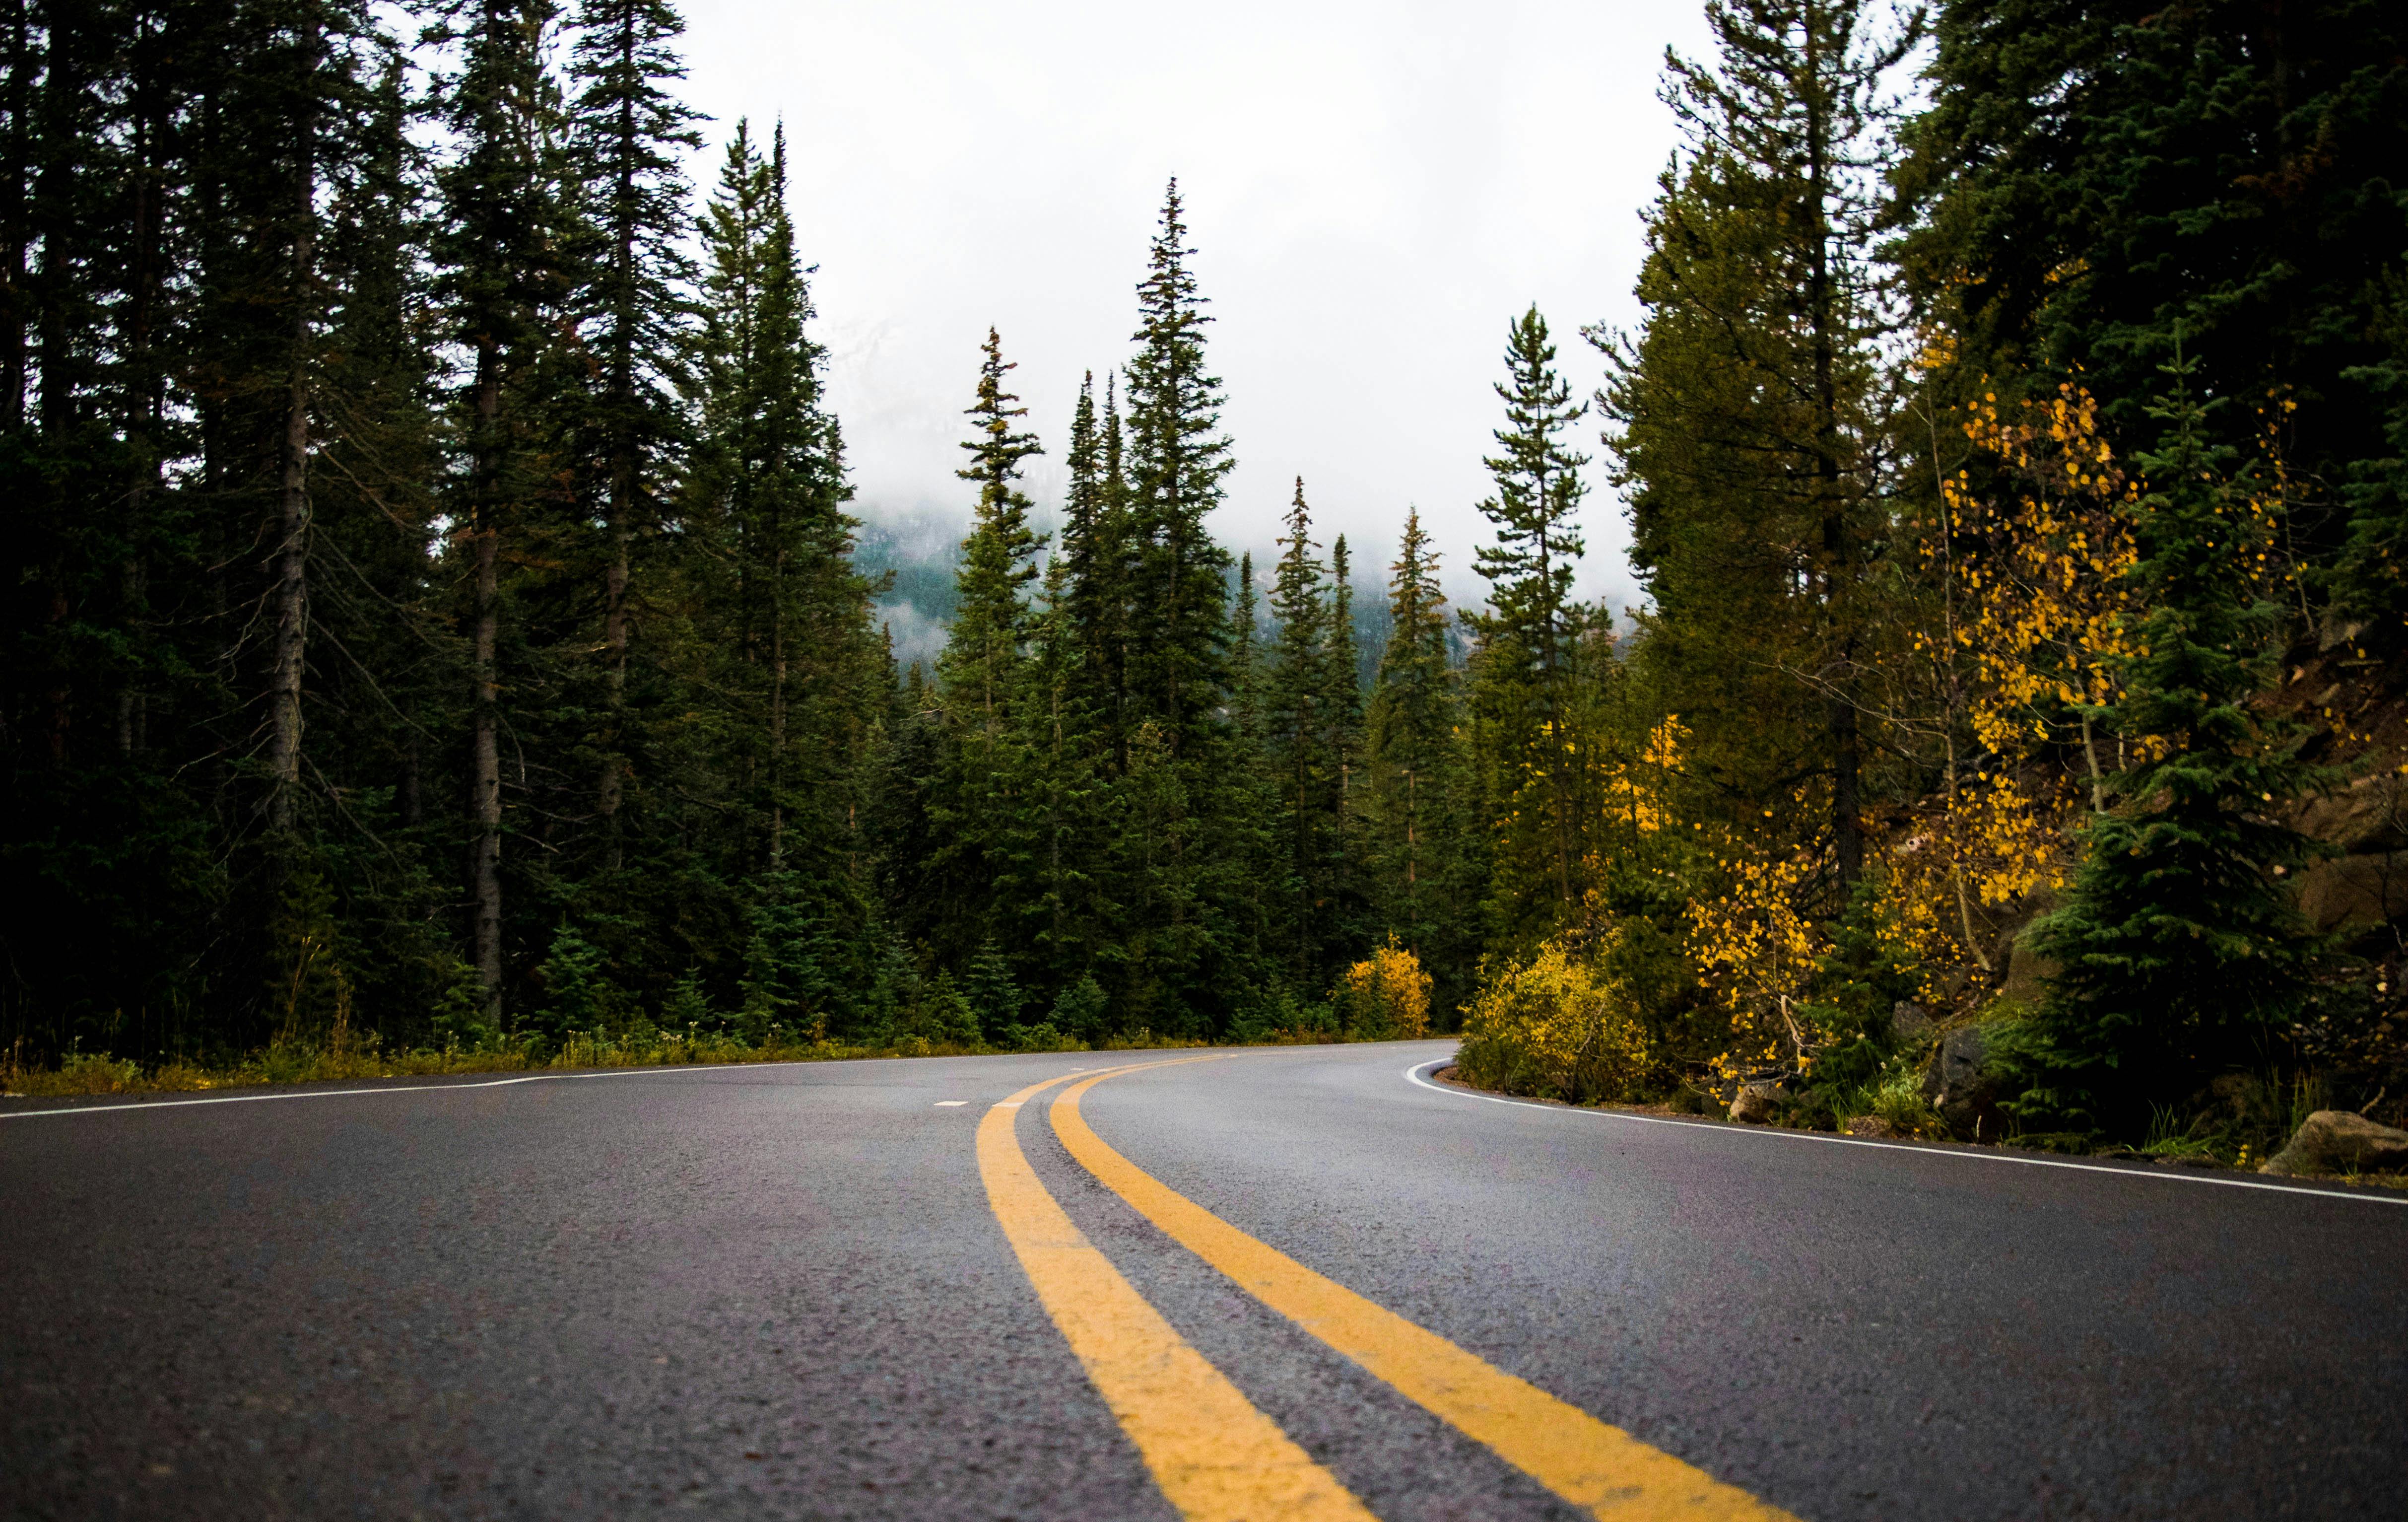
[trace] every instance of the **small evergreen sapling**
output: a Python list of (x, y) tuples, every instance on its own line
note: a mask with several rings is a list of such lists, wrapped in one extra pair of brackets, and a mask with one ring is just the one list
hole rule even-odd
[(1830, 946), (1815, 959), (1815, 972), (1808, 998), (1799, 1005), (1800, 1015), (1824, 1042), (1813, 1057), (1810, 1076), (1816, 1089), (1834, 1091), (1867, 1083), (1877, 1074), (1893, 1047), (1891, 1014), (1898, 1003), (1914, 994), (1918, 978), (1912, 955), (1892, 927), (1881, 886), (1871, 878), (1860, 880), (1842, 918), (1832, 926)]
[(987, 1040), (999, 1040), (1008, 1028), (1017, 1023), (1026, 998), (992, 936), (982, 942), (966, 969), (962, 988), (980, 1030)]

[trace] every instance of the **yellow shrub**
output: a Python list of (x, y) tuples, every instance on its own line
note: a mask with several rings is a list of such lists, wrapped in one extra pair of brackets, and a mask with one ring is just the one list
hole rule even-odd
[(1487, 979), (1466, 1012), (1467, 1021), (1457, 1063), (1464, 1079), (1481, 1086), (1580, 1101), (1631, 1098), (1650, 1065), (1644, 1027), (1629, 991), (1557, 940), (1550, 940), (1529, 960), (1512, 963)]
[(1432, 982), (1412, 951), (1398, 946), (1393, 934), (1387, 943), (1347, 970), (1336, 993), (1348, 1033), (1357, 1038), (1419, 1039), (1427, 1033), (1429, 997)]

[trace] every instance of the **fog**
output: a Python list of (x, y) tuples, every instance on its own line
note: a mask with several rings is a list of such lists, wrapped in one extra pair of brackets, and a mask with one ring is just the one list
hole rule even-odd
[[(1675, 139), (1669, 112), (1654, 94), (1665, 46), (1703, 50), (1698, 6), (1224, 4), (1211, 7), (904, 3), (770, 6), (704, 0), (690, 8), (688, 97), (713, 117), (694, 177), (707, 190), (737, 118), (786, 122), (799, 244), (809, 263), (862, 516), (877, 533), (924, 550), (960, 537), (972, 495), (954, 476), (982, 336), (994, 324), (1050, 456), (1034, 463), (1030, 492), (1050, 508), (1063, 488), (1060, 451), (1082, 371), (1103, 375), (1127, 356), (1140, 274), (1168, 178), (1180, 179), (1238, 466), (1213, 528), (1232, 549), (1268, 549), (1299, 474), (1326, 539), (1345, 533), (1367, 576), (1387, 562), (1408, 503), (1419, 505), (1443, 553), (1451, 594), (1475, 594), (1469, 550), (1486, 534), (1479, 513), (1507, 323), (1534, 299), (1556, 331), (1563, 371), (1584, 395), (1603, 372), (1580, 326), (1636, 321), (1630, 290), (1643, 245), (1639, 218)], [(1623, 517), (1598, 463), (1591, 467), (1583, 593), (1618, 610), (1633, 599)], [(1583, 423), (1584, 449), (1598, 455), (1594, 423)]]

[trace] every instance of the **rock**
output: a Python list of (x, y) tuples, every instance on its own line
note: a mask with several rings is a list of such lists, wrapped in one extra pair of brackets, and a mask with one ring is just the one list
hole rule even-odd
[(1892, 1017), (1893, 1037), (1900, 1045), (1918, 1045), (1933, 1037), (1937, 1029), (1935, 1022), (1920, 1004), (1913, 1000), (1899, 1000), (1894, 1006)]
[(1743, 1085), (1732, 1101), (1728, 1113), (1731, 1119), (1750, 1124), (1764, 1124), (1774, 1119), (1790, 1097), (1787, 1086), (1776, 1082), (1757, 1082)]
[(1985, 1070), (1987, 1041), (1985, 1027), (1975, 1026), (1946, 1032), (1925, 1071), (1922, 1093), (1955, 1135), (1973, 1141), (1998, 1141), (2006, 1129), (1998, 1108), (1998, 1084)]
[(2408, 916), (2408, 851), (2335, 857), (2315, 863), (2298, 876), (2299, 907), (2319, 934), (2348, 926), (2370, 927)]
[(1983, 1085), (1983, 1066), (1986, 1045), (1984, 1027), (1972, 1026), (1947, 1032), (1925, 1073), (1923, 1091), (1925, 1098), (1936, 1106), (1948, 1103), (1951, 1099), (1968, 1098), (1973, 1089)]
[(2408, 848), (2408, 784), (2398, 772), (2381, 772), (2358, 777), (2346, 786), (2310, 798), (2298, 807), (2292, 820), (2295, 827), (2313, 838), (2355, 854), (2396, 852)]
[(2408, 1171), (2408, 1132), (2383, 1126), (2350, 1112), (2318, 1111), (2310, 1115), (2282, 1152), (2266, 1162), (2259, 1171), (2279, 1176), (2353, 1171)]
[(1848, 1133), (1854, 1137), (1876, 1139), (1895, 1139), (1900, 1134), (1894, 1125), (1883, 1117), (1872, 1115), (1860, 1115), (1851, 1119), (1848, 1124)]

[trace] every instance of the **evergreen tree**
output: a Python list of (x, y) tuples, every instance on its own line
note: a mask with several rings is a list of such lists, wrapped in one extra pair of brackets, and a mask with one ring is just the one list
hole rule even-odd
[(2135, 654), (2127, 660), (2119, 728), (2143, 742), (2143, 759), (2114, 781), (2120, 807), (2090, 818), (2084, 855), (2066, 905), (2035, 926), (2034, 948), (2059, 967), (2043, 1004), (2011, 1044), (2006, 1066), (2028, 1087), (2013, 1107), (2030, 1120), (2132, 1138), (2146, 1126), (2149, 1102), (2177, 1100), (2207, 1075), (2264, 1061), (2267, 1041), (2295, 1019), (2306, 994), (2310, 945), (2287, 885), (2272, 869), (2302, 866), (2313, 844), (2274, 816), (2275, 808), (2331, 781), (2329, 771), (2302, 762), (2293, 739), (2252, 714), (2249, 699), (2273, 684), (2281, 657), (2282, 611), (2259, 566), (2272, 526), (2247, 479), (2231, 474), (2229, 451), (2213, 444), (2189, 366), (2176, 359), (2173, 390), (2152, 412), (2166, 426), (2158, 451), (2138, 457), (2151, 486), (2137, 510), (2140, 559), (2131, 574), (2144, 609)]
[[(2148, 440), (2158, 371), (2181, 335), (2202, 395), (2296, 400), (2282, 432), (2293, 491), (2287, 537), (2313, 591), (2320, 591), (2336, 548), (2353, 567), (2365, 563), (2347, 542), (2381, 542), (2385, 495), (2342, 495), (2349, 484), (2381, 477), (2394, 415), (2400, 255), (2408, 229), (2396, 167), (2408, 154), (2408, 119), (2398, 109), (2399, 68), (2408, 27), (2398, 7), (2310, 0), (2264, 14), (2241, 6), (2057, 5), (2042, 0), (1955, 0), (1936, 11), (1928, 107), (1910, 123), (1898, 220), (1909, 228), (1899, 257), (1923, 318), (1951, 335), (1939, 384), (1960, 396), (2046, 388), (2075, 368), (2100, 401), (2111, 438)], [(2354, 567), (2332, 587), (2342, 618), (2388, 640), (2408, 632)], [(2246, 450), (2259, 442), (2250, 409), (2227, 409), (2205, 420), (2212, 441)]]
[(1234, 465), (1228, 438), (1219, 433), (1222, 384), (1204, 366), (1204, 301), (1190, 269), (1182, 204), (1174, 179), (1168, 189), (1140, 294), (1139, 353), (1127, 365), (1129, 400), (1127, 464), (1131, 694), (1141, 713), (1160, 725), (1168, 754), (1176, 759), (1207, 736), (1226, 682), (1227, 555), (1205, 528), (1205, 520), (1222, 499), (1224, 479)]
[(1440, 863), (1446, 845), (1443, 827), (1459, 706), (1458, 689), (1448, 663), (1446, 600), (1438, 577), (1439, 558), (1415, 510), (1409, 512), (1389, 583), (1390, 635), (1382, 654), (1369, 709), (1366, 778), (1368, 854), (1374, 877), (1374, 900), (1387, 927), (1426, 962), (1442, 919), (1455, 918), (1455, 907), (1440, 897)]
[(1342, 534), (1331, 545), (1331, 594), (1322, 654), (1322, 707), (1325, 746), (1336, 785), (1326, 845), (1327, 905), (1324, 969), (1334, 979), (1357, 951), (1369, 943), (1371, 929), (1369, 882), (1363, 854), (1365, 724), (1361, 660), (1356, 645), (1351, 556)]
[(667, 87), (685, 74), (675, 48), (683, 24), (667, 0), (580, 0), (569, 66), (572, 93), (563, 122), (569, 178), (583, 188), (587, 250), (572, 307), (595, 378), (580, 429), (591, 456), (595, 514), (607, 527), (600, 643), (604, 689), (595, 810), (606, 833), (603, 866), (615, 870), (624, 851), (618, 818), (630, 765), (626, 711), (632, 610), (630, 584), (638, 538), (657, 532), (666, 519), (685, 426), (679, 389), (687, 308), (681, 294), (695, 277), (681, 238), (686, 217), (681, 155), (701, 146), (691, 125), (699, 116), (670, 94)]
[(543, 65), (544, 40), (554, 16), (548, 0), (479, 0), (446, 16), (437, 39), (457, 45), (462, 58), (442, 96), (442, 122), (458, 145), (438, 179), (444, 208), (435, 244), (447, 334), (468, 356), (455, 434), (463, 458), (452, 487), (455, 552), (467, 561), (470, 661), (470, 879), (472, 959), (485, 986), (488, 1023), (501, 1025), (506, 970), (503, 859), (505, 812), (502, 778), (503, 538), (526, 532), (537, 489), (530, 384), (545, 353), (548, 321), (564, 302), (559, 212), (541, 151), (555, 116), (555, 92)]
[(1084, 640), (1072, 610), (1069, 563), (1060, 555), (1049, 559), (1031, 651), (1015, 700), (1024, 800), (1014, 833), (1014, 880), (1027, 891), (1008, 894), (997, 907), (1014, 915), (1014, 938), (1039, 987), (1064, 987), (1097, 962), (1111, 911), (1097, 897), (1106, 865), (1111, 797), (1106, 783), (1102, 738), (1081, 675)]
[(1013, 426), (1027, 412), (1003, 386), (1007, 373), (1016, 366), (1001, 359), (998, 335), (990, 328), (975, 399), (968, 414), (976, 420), (976, 438), (961, 446), (972, 455), (972, 464), (956, 474), (978, 484), (975, 528), (962, 545), (963, 558), (956, 578), (957, 612), (940, 665), (949, 706), (992, 741), (1006, 725), (1004, 708), (1015, 685), (1032, 619), (1025, 591), (1040, 573), (1034, 560), (1046, 539), (1028, 526), (1029, 500), (1017, 485), (1027, 459), (1043, 452), (1035, 435)]
[(1288, 514), (1268, 609), (1277, 630), (1264, 685), (1264, 744), (1277, 800), (1274, 869), (1283, 889), (1274, 935), (1290, 977), (1306, 988), (1317, 986), (1331, 929), (1331, 865), (1340, 849), (1340, 762), (1331, 742), (1337, 725), (1330, 711), (1329, 653), (1332, 620), (1323, 567), (1311, 536), (1310, 511), (1299, 477)]
[(1475, 550), (1475, 568), (1491, 585), (1489, 610), (1465, 617), (1480, 639), (1476, 694), (1492, 766), (1495, 817), (1515, 822), (1516, 852), (1530, 862), (1531, 881), (1499, 875), (1498, 892), (1534, 913), (1532, 896), (1544, 894), (1557, 921), (1577, 912), (1582, 894), (1583, 737), (1574, 734), (1580, 642), (1591, 613), (1572, 597), (1572, 580), (1585, 545), (1576, 517), (1586, 488), (1579, 473), (1587, 459), (1564, 448), (1557, 436), (1585, 414), (1554, 367), (1555, 351), (1535, 305), (1509, 328), (1508, 380), (1494, 388), (1506, 405), (1506, 425), (1494, 433), (1502, 452), (1485, 461), (1498, 491), (1479, 506), (1496, 528), (1497, 543)]

